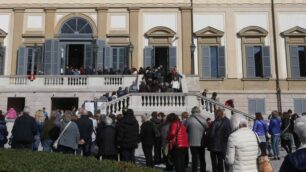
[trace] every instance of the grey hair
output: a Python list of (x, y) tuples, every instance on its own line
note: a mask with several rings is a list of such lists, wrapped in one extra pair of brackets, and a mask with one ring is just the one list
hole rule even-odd
[(244, 127), (248, 127), (248, 122), (247, 120), (243, 115), (239, 114), (234, 114), (233, 116), (232, 114), (231, 121), (231, 126), (233, 131), (234, 131), (240, 128)]
[(146, 114), (145, 114), (141, 116), (142, 122), (143, 123), (148, 121), (149, 120), (149, 116)]
[(27, 106), (25, 106), (23, 110), (24, 113), (28, 113), (29, 115), (30, 111), (30, 108)]
[(105, 120), (105, 125), (109, 126), (113, 124), (113, 122), (112, 118), (108, 117), (106, 117)]
[(193, 113), (200, 114), (201, 113), (201, 109), (197, 106), (196, 106), (192, 108), (191, 112)]
[(294, 130), (299, 137), (302, 143), (302, 144), (306, 144), (306, 116), (302, 116), (298, 118), (297, 118), (295, 122), (294, 129)]

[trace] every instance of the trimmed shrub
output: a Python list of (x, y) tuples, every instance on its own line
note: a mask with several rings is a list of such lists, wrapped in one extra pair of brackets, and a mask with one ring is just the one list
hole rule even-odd
[(92, 172), (96, 171), (103, 172), (157, 172), (159, 170), (150, 168), (140, 167), (133, 164), (122, 162), (117, 162), (102, 160), (104, 161), (99, 161), (92, 157), (84, 157), (57, 153), (35, 152), (24, 150), (0, 149), (0, 171), (17, 172), (23, 172), (27, 171), (36, 172), (50, 171), (61, 172), (76, 172), (80, 171), (85, 172)]

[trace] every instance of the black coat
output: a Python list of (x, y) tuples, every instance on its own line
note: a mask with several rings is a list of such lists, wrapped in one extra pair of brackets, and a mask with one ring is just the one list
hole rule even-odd
[(226, 151), (227, 146), (228, 138), (231, 132), (231, 128), (230, 121), (228, 118), (225, 117), (221, 119), (216, 119), (212, 124), (208, 131), (208, 149), (209, 151), (220, 152), (225, 153)]
[(306, 159), (306, 148), (302, 148), (293, 153), (286, 156), (283, 162), (283, 163), (280, 168), (280, 172), (290, 172), (288, 171), (295, 172), (305, 172), (306, 170), (306, 163), (305, 165)]
[(120, 149), (133, 149), (138, 147), (139, 137), (139, 126), (138, 122), (134, 116), (132, 115), (126, 114), (118, 124), (117, 127), (117, 142), (120, 147)]
[(96, 142), (99, 148), (99, 151), (100, 155), (116, 155), (117, 153), (116, 136), (116, 130), (114, 126), (106, 126), (102, 124), (99, 124), (97, 129), (97, 133)]
[(155, 140), (155, 132), (153, 123), (150, 121), (148, 121), (144, 123), (141, 126), (140, 135), (140, 139), (143, 145), (153, 145)]
[(76, 121), (76, 123), (79, 129), (80, 135), (80, 139), (83, 139), (85, 142), (86, 143), (84, 144), (91, 143), (92, 139), (93, 127), (93, 123), (91, 119), (88, 118), (90, 117), (83, 115), (82, 114), (81, 118)]
[(25, 113), (24, 114), (16, 119), (12, 130), (12, 134), (13, 136), (14, 142), (16, 142), (28, 144), (32, 143), (36, 134), (37, 128), (37, 124), (34, 118)]
[(7, 142), (8, 130), (7, 132), (6, 122), (4, 120), (0, 120), (0, 144), (4, 144)]

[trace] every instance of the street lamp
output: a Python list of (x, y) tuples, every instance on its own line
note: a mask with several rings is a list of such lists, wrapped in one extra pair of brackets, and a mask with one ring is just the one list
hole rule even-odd
[(194, 54), (196, 47), (194, 43), (193, 41), (190, 47), (192, 55), (194, 56)]
[(131, 69), (132, 66), (132, 60), (134, 47), (132, 43), (130, 41), (128, 45), (129, 49), (130, 56), (129, 61), (129, 65)]

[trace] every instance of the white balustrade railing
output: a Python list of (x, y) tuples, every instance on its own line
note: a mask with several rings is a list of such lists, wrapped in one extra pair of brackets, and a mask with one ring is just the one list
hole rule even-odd
[(121, 76), (105, 76), (104, 79), (104, 85), (117, 85), (115, 86), (119, 85), (122, 85), (123, 81), (123, 77)]
[(13, 76), (9, 78), (9, 84), (12, 85), (26, 85), (28, 80), (27, 76)]
[(63, 85), (64, 83), (64, 77), (62, 76), (48, 76), (44, 78), (44, 85)]

